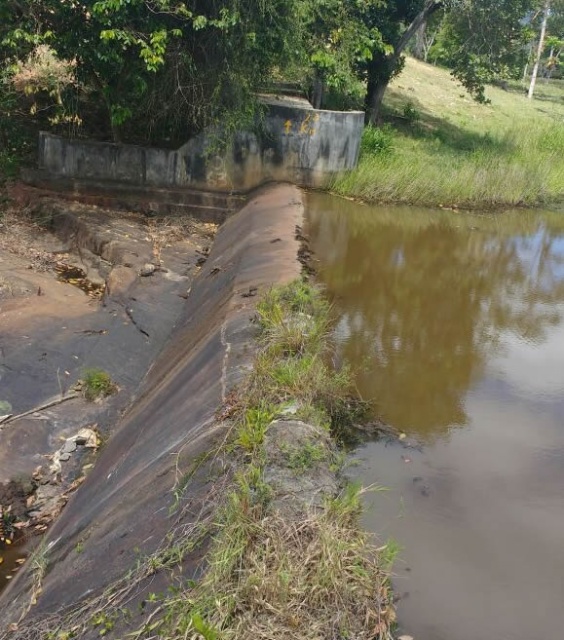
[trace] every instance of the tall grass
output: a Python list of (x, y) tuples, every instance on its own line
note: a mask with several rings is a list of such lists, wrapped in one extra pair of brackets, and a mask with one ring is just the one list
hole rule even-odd
[(498, 134), (487, 134), (473, 143), (474, 150), (457, 149), (437, 135), (413, 139), (399, 132), (394, 133), (393, 153), (363, 153), (357, 169), (336, 178), (330, 188), (338, 194), (357, 197), (374, 202), (398, 202), (429, 206), (437, 205), (473, 208), (487, 208), (523, 205), (532, 206), (562, 199), (564, 195), (564, 163), (561, 156), (564, 145), (564, 125), (535, 125), (526, 129), (502, 131)]
[(564, 163), (561, 156), (564, 145), (564, 84), (555, 81), (541, 86), (535, 100), (527, 100), (521, 87), (512, 85), (508, 91), (493, 87), (486, 88), (491, 104), (481, 105), (472, 100), (464, 90), (454, 82), (446, 70), (408, 58), (403, 73), (393, 81), (386, 94), (384, 109), (385, 126), (377, 129), (367, 128), (363, 137), (360, 163), (357, 169), (336, 178), (330, 186), (334, 192), (374, 202), (392, 202), (431, 206), (460, 207), (477, 209), (540, 205), (564, 200)]

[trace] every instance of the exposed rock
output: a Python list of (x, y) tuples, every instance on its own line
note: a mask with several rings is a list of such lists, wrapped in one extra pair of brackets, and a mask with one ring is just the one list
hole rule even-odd
[(68, 438), (63, 446), (62, 451), (63, 454), (69, 454), (73, 452), (77, 449), (77, 443), (74, 439), (70, 438), (69, 439)]
[(117, 266), (112, 269), (106, 281), (106, 295), (115, 299), (125, 295), (129, 288), (132, 286), (136, 279), (135, 271), (131, 268), (126, 266)]
[(336, 494), (338, 490), (338, 484), (334, 473), (330, 471), (329, 466), (333, 453), (333, 446), (329, 434), (321, 428), (296, 420), (276, 420), (269, 426), (265, 439), (266, 462), (264, 476), (264, 481), (272, 488), (272, 507), (290, 517), (322, 507), (325, 499)]
[(147, 277), (153, 275), (156, 269), (155, 265), (154, 265), (150, 263), (146, 263), (139, 271), (139, 275), (143, 277)]

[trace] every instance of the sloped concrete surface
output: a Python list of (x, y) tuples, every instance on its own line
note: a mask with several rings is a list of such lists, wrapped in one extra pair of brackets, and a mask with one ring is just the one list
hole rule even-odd
[[(134, 565), (138, 556), (149, 554), (158, 548), (170, 527), (169, 509), (173, 500), (172, 492), (178, 472), (184, 470), (222, 434), (216, 416), (229, 393), (252, 363), (254, 352), (254, 297), (273, 284), (287, 282), (299, 275), (297, 225), (301, 225), (303, 213), (302, 195), (297, 188), (289, 185), (266, 187), (252, 196), (244, 209), (228, 220), (218, 233), (212, 252), (195, 282), (182, 314), (182, 319), (167, 346), (153, 365), (133, 406), (117, 425), (113, 436), (105, 445), (93, 470), (73, 497), (46, 537), (46, 570), (42, 582), (42, 592), (36, 604), (28, 608), (33, 576), (29, 566), (23, 569), (0, 598), (0, 638), (29, 637), (24, 631), (32, 622), (101, 592)], [(196, 485), (191, 489), (195, 502), (202, 488)], [(9, 632), (10, 625), (19, 621), (19, 631)], [(21, 611), (29, 612), (20, 621)]]

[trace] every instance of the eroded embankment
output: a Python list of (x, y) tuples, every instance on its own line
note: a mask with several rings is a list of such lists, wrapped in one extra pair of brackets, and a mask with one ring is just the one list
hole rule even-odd
[[(303, 206), (299, 190), (288, 185), (266, 188), (254, 196), (246, 207), (222, 227), (210, 256), (194, 284), (175, 335), (151, 369), (134, 407), (126, 414), (103, 449), (94, 469), (69, 503), (35, 555), (12, 582), (0, 600), (3, 627), (0, 637), (37, 637), (53, 627), (62, 610), (71, 608), (81, 617), (92, 617), (112, 594), (105, 590), (112, 585), (133, 589), (126, 599), (140, 605), (162, 586), (158, 574), (144, 576), (137, 582), (129, 578), (131, 569), (166, 545), (169, 532), (211, 507), (207, 496), (211, 479), (206, 475), (192, 479), (190, 499), (175, 511), (175, 493), (194, 462), (226, 428), (215, 414), (225, 403), (230, 389), (239, 381), (252, 362), (254, 295), (273, 283), (288, 281), (299, 275), (298, 250), (295, 229), (301, 223)], [(184, 566), (187, 576), (197, 567), (197, 554)], [(98, 636), (100, 628), (91, 627), (92, 636)]]

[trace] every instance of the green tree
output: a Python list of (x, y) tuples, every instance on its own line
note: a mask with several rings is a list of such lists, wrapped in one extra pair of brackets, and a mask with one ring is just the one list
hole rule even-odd
[(46, 43), (63, 59), (76, 61), (76, 71), (79, 84), (84, 90), (82, 107), (91, 123), (97, 121), (95, 112), (99, 105), (104, 105), (106, 124), (114, 138), (135, 136), (142, 121), (146, 141), (185, 137), (211, 123), (225, 120), (249, 103), (249, 96), (264, 83), (273, 65), (284, 64), (293, 49), (295, 2), (284, 0), (192, 0), (183, 3), (172, 0), (84, 0), (80, 2), (63, 2), (51, 0), (18, 3), (14, 0), (6, 14), (0, 33), (6, 58), (23, 59), (40, 43)]
[(315, 108), (322, 108), (326, 90), (338, 92), (344, 99), (348, 96), (361, 98), (364, 91), (362, 83), (356, 72), (357, 65), (371, 58), (375, 45), (383, 45), (380, 31), (371, 27), (365, 18), (367, 11), (381, 9), (384, 5), (384, 0), (366, 0), (360, 3), (355, 0), (307, 0), (300, 3), (302, 32), (303, 61), (309, 70), (309, 79), (312, 85), (312, 103)]
[(363, 69), (367, 81), (366, 108), (368, 122), (375, 123), (379, 120), (383, 97), (391, 79), (401, 71), (404, 51), (419, 29), (439, 11), (444, 11), (445, 15), (442, 38), (445, 57), (455, 76), (476, 99), (484, 100), (484, 84), (499, 75), (507, 74), (508, 67), (514, 63), (516, 52), (521, 51), (524, 31), (523, 20), (531, 9), (533, 0), (390, 0), (383, 10), (370, 12), (368, 16), (370, 27), (380, 30), (384, 46), (373, 49), (372, 56)]
[(421, 0), (390, 0), (383, 8), (372, 8), (364, 13), (364, 17), (368, 24), (369, 28), (380, 33), (382, 37), (380, 42), (375, 42), (371, 57), (360, 69), (366, 80), (366, 92), (365, 105), (367, 120), (370, 124), (375, 124), (379, 121), (381, 106), (385, 92), (391, 79), (400, 72), (403, 65), (403, 55), (406, 48), (418, 30), (430, 17), (444, 6), (443, 1)]

